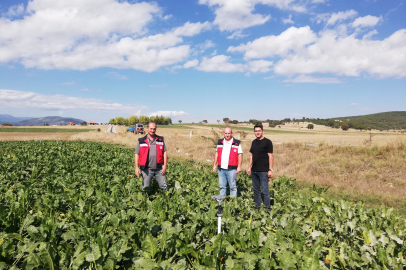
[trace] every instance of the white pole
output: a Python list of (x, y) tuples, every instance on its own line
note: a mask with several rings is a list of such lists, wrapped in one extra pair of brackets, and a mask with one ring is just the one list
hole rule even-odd
[(191, 130), (190, 132), (190, 138), (192, 138), (192, 136), (193, 132)]
[(218, 234), (222, 233), (221, 232), (221, 217), (218, 217)]

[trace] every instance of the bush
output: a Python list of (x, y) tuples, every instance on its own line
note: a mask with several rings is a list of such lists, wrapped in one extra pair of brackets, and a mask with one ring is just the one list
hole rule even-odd
[(346, 124), (342, 124), (341, 127), (341, 129), (345, 131), (349, 129), (349, 126)]
[(6, 126), (14, 126), (12, 124), (8, 123), (4, 123), (1, 125)]
[(308, 123), (307, 128), (311, 130), (312, 129), (314, 129), (314, 125), (313, 124), (309, 124)]

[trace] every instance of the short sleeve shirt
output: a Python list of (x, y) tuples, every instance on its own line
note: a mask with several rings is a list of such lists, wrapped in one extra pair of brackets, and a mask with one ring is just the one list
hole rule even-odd
[(251, 170), (253, 171), (260, 172), (266, 172), (270, 169), (269, 166), (269, 158), (268, 153), (273, 153), (273, 146), (272, 141), (264, 137), (262, 140), (256, 140), (258, 139), (253, 140), (252, 145), (251, 143), (250, 153), (252, 153), (252, 157), (253, 163)]
[[(147, 137), (149, 144), (149, 148), (147, 160), (146, 168), (153, 169), (157, 169), (157, 161), (156, 142), (156, 136), (152, 142), (148, 136)], [(139, 144), (138, 144), (135, 150), (135, 154), (140, 154), (140, 148)], [(164, 152), (168, 151), (167, 150), (165, 143), (164, 144)]]

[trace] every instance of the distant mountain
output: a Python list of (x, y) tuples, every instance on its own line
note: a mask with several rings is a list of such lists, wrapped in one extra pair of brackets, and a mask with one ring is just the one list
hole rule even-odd
[(51, 116), (46, 116), (48, 117), (37, 118), (33, 118), (21, 121), (16, 123), (12, 123), (13, 125), (18, 126), (40, 126), (45, 124), (54, 125), (64, 125), (69, 122), (73, 122), (78, 125), (82, 122), (83, 122), (83, 120), (74, 118), (67, 117)]
[(7, 123), (11, 123), (18, 122), (29, 119), (32, 119), (32, 117), (15, 117), (11, 115), (5, 114), (0, 114), (0, 124)]

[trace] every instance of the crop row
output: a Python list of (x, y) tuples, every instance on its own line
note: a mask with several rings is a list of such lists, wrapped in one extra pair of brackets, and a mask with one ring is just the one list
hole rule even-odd
[(269, 213), (263, 209), (255, 211), (250, 178), (244, 173), (239, 175), (238, 182), (239, 195), (237, 199), (230, 198), (224, 203), (223, 234), (217, 235), (216, 202), (209, 197), (218, 194), (218, 176), (211, 172), (209, 166), (191, 161), (183, 162), (170, 162), (168, 168), (169, 192), (161, 193), (155, 183), (149, 195), (141, 190), (141, 179), (133, 178), (133, 150), (112, 145), (89, 142), (0, 142), (0, 269), (215, 269), (404, 269), (406, 265), (406, 220), (389, 208), (371, 209), (365, 208), (362, 204), (343, 201), (333, 201), (323, 197), (324, 188), (315, 187), (307, 196), (300, 193), (295, 185), (295, 179), (282, 177), (273, 181), (275, 204), (273, 210)]

